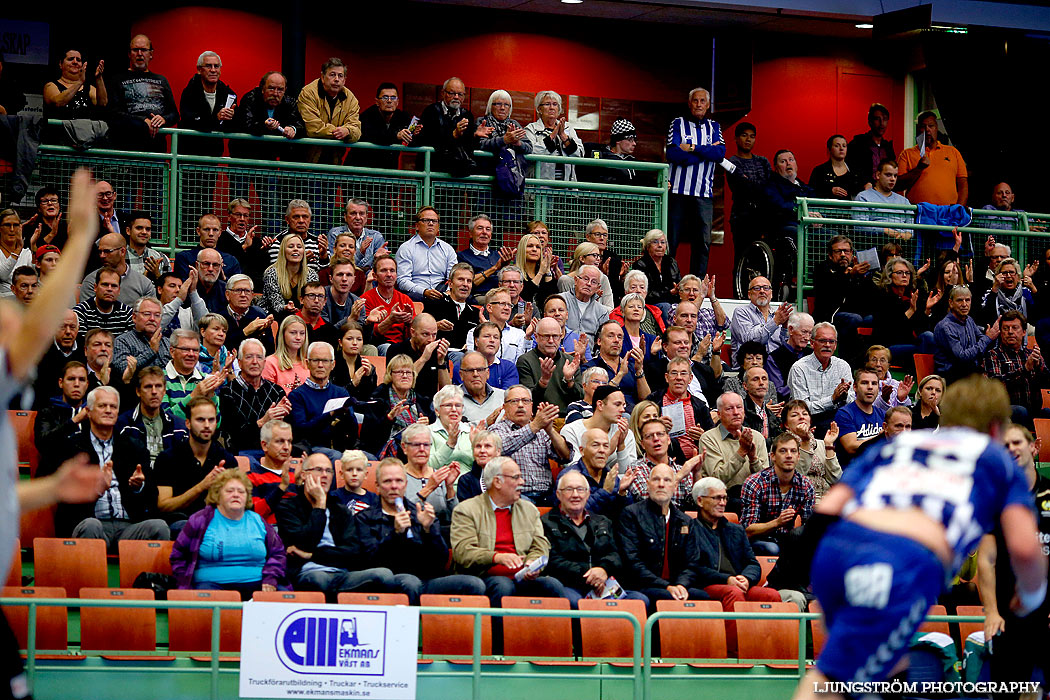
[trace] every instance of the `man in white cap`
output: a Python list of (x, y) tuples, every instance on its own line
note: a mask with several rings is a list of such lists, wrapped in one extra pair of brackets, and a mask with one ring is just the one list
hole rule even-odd
[[(596, 144), (588, 144), (587, 157), (597, 159), (634, 161), (633, 153), (637, 144), (637, 135), (634, 125), (628, 119), (618, 119), (612, 125), (609, 144), (600, 146)], [(577, 175), (580, 180), (613, 184), (629, 185), (638, 184), (635, 169), (606, 167), (578, 168)]]

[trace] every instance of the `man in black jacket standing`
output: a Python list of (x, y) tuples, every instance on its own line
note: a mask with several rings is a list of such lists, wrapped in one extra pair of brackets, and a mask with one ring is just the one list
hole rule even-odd
[[(181, 127), (204, 132), (225, 132), (232, 124), (236, 96), (230, 87), (220, 80), (222, 61), (217, 53), (205, 50), (197, 60), (197, 74), (190, 79), (180, 98)], [(219, 157), (223, 154), (223, 139), (182, 137), (179, 142), (179, 151), (191, 154)]]
[(340, 501), (329, 493), (334, 477), (333, 462), (323, 453), (314, 453), (308, 457), (297, 474), (298, 492), (294, 497), (281, 499), (276, 511), (279, 532), (287, 550), (287, 574), (296, 589), (321, 591), (334, 600), (338, 592), (361, 589), (382, 591), (397, 590), (393, 572), (387, 568), (363, 568), (370, 561), (358, 556), (353, 519)]
[(105, 540), (111, 551), (121, 539), (167, 540), (170, 536), (169, 528), (163, 520), (151, 517), (157, 513), (157, 487), (152, 478), (149, 457), (143, 446), (125, 436), (117, 435), (115, 429), (119, 412), (119, 394), (112, 387), (100, 386), (87, 395), (87, 419), (90, 425), (69, 442), (64, 455), (49, 465), (41, 465), (50, 471), (65, 459), (86, 452), (89, 462), (100, 465), (109, 478), (106, 489), (94, 504), (64, 504), (59, 506), (55, 515), (56, 535), (67, 537)]
[(433, 165), (434, 170), (448, 172), (457, 177), (469, 175), (476, 165), (472, 158), (475, 142), (475, 120), (470, 111), (462, 106), (466, 95), (465, 85), (461, 79), (453, 77), (445, 81), (442, 89), (441, 100), (425, 108), (421, 114), (422, 129), (413, 145), (420, 146), (432, 146), (435, 150)]
[(651, 470), (648, 482), (648, 498), (625, 508), (620, 516), (618, 535), (625, 568), (629, 575), (625, 583), (650, 599), (649, 614), (655, 613), (656, 600), (706, 600), (711, 597), (698, 587), (696, 565), (700, 555), (700, 543), (697, 523), (671, 502), (676, 486), (675, 473), (668, 465), (658, 465)]
[[(561, 581), (572, 608), (576, 609), (580, 599), (592, 593), (601, 597), (608, 583), (617, 576), (623, 577), (623, 563), (613, 533), (612, 521), (604, 516), (587, 512), (586, 507), (590, 488), (583, 474), (577, 471), (568, 471), (559, 479), (556, 491), (559, 506), (542, 516), (544, 531), (551, 545), (549, 561), (544, 573)], [(624, 598), (641, 600), (649, 607), (648, 597), (633, 591), (625, 591)]]

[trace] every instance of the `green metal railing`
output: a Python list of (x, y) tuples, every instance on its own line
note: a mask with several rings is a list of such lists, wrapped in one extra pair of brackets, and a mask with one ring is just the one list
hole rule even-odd
[[(147, 153), (97, 149), (81, 151), (65, 146), (43, 144), (30, 192), (45, 184), (57, 187), (65, 199), (72, 170), (83, 165), (94, 169), (97, 178), (110, 180), (118, 194), (118, 210), (143, 210), (153, 217), (153, 246), (171, 252), (196, 245), (195, 223), (203, 213), (219, 213), (223, 220), (228, 200), (243, 196), (253, 202), (253, 224), (259, 223), (261, 232), (274, 233), (284, 227), (283, 216), (288, 199), (303, 198), (313, 206), (313, 228), (319, 232), (343, 223), (344, 201), (355, 196), (369, 201), (372, 209), (370, 228), (379, 229), (394, 247), (414, 234), (414, 212), (426, 203), (437, 208), (443, 219), (443, 234), (450, 239), (463, 230), (470, 217), (483, 212), (494, 219), (494, 245), (515, 244), (528, 221), (541, 220), (548, 224), (556, 253), (570, 257), (587, 223), (594, 218), (606, 219), (610, 230), (610, 245), (628, 255), (639, 249), (639, 239), (651, 228), (667, 229), (667, 163), (631, 162), (539, 155), (526, 156), (530, 162), (558, 162), (594, 168), (628, 168), (655, 175), (655, 186), (626, 186), (600, 183), (568, 182), (528, 178), (523, 198), (509, 199), (496, 195), (491, 174), (457, 178), (431, 169), (432, 147), (381, 146), (362, 142), (348, 145), (325, 139), (285, 139), (281, 137), (199, 132), (183, 129), (161, 129), (171, 137), (171, 153)], [(403, 154), (414, 158), (419, 170), (407, 170), (191, 155), (180, 147), (180, 139), (188, 136), (198, 139), (215, 138), (292, 146), (303, 151), (309, 146), (338, 147)], [(479, 151), (474, 154), (480, 163), (492, 163), (493, 154)]]
[[(786, 677), (794, 677), (796, 682), (805, 675), (810, 637), (806, 622), (819, 620), (821, 615), (809, 613), (744, 613), (672, 611), (654, 613), (643, 623), (630, 613), (623, 610), (593, 611), (533, 609), (454, 608), (424, 606), (419, 608), (420, 614), (467, 615), (473, 616), (473, 644), (470, 659), (471, 697), (475, 700), (482, 698), (482, 679), (489, 678), (530, 680), (585, 680), (593, 676), (571, 671), (541, 672), (494, 670), (482, 670), (482, 617), (599, 618), (625, 620), (632, 627), (632, 653), (630, 670), (631, 696), (636, 700), (653, 699), (653, 663), (658, 662), (652, 653), (653, 629), (662, 620), (680, 619), (761, 620), (796, 620), (798, 624), (798, 668)], [(228, 666), (222, 668), (220, 654), (220, 616), (222, 610), (242, 610), (244, 604), (239, 602), (199, 601), (157, 601), (139, 600), (0, 598), (0, 607), (28, 607), (27, 670), (29, 692), (33, 692), (41, 670), (36, 650), (38, 607), (84, 608), (89, 607), (174, 609), (208, 609), (212, 610), (211, 623), (210, 660), (208, 668), (136, 665), (136, 672), (159, 673), (208, 673), (212, 700), (220, 697), (219, 679), (221, 674), (237, 674), (240, 669)], [(113, 670), (106, 666), (47, 664), (43, 669), (48, 672), (95, 672)], [(705, 672), (702, 677), (710, 681), (770, 680), (768, 675), (715, 674)], [(449, 670), (418, 670), (419, 678), (464, 678), (464, 672)], [(926, 619), (933, 622), (981, 622), (982, 616), (932, 615)], [(659, 674), (660, 682), (698, 677), (692, 674), (677, 675)], [(150, 659), (150, 652), (142, 652), (142, 659)], [(721, 663), (728, 659), (710, 659)], [(785, 660), (767, 660), (781, 663)]]
[[(928, 259), (935, 260), (937, 250), (953, 247), (948, 226), (916, 223), (917, 206), (909, 204), (887, 204), (825, 199), (798, 198), (797, 302), (801, 309), (807, 291), (812, 290), (814, 269), (826, 258), (829, 241), (834, 235), (850, 236), (855, 250), (879, 249), (888, 242), (895, 242), (903, 248), (905, 256), (919, 267)], [(986, 237), (994, 236), (996, 241), (1010, 246), (1012, 256), (1023, 265), (1028, 261), (1040, 259), (1044, 249), (1050, 245), (1050, 214), (973, 209), (971, 225), (958, 228), (963, 237), (961, 255), (965, 258), (982, 253)], [(905, 232), (905, 237), (890, 236), (884, 229)]]

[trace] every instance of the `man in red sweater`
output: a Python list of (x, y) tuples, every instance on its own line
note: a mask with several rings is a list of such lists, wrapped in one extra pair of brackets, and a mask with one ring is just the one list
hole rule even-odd
[(389, 255), (385, 255), (375, 258), (374, 269), (376, 287), (368, 290), (361, 296), (365, 301), (366, 315), (378, 308), (384, 311), (384, 317), (376, 324), (374, 333), (388, 343), (399, 343), (408, 339), (409, 324), (415, 315), (414, 305), (409, 297), (395, 288), (397, 280), (397, 264), (395, 258)]

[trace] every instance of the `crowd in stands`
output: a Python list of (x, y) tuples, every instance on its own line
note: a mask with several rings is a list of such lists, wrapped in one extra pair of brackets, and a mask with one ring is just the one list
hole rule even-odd
[[(684, 277), (674, 257), (683, 232), (709, 231), (712, 170), (726, 155), (706, 90), (692, 91), (688, 113), (670, 126), (667, 155), (672, 165), (671, 230), (640, 232), (639, 250), (612, 250), (607, 223), (597, 218), (581, 232), (570, 261), (558, 259), (543, 221), (529, 222), (517, 245), (493, 246), (492, 220), (480, 213), (469, 221), (469, 244), (458, 252), (442, 235), (442, 212), (426, 205), (415, 213), (415, 235), (392, 251), (388, 232), (371, 229), (369, 201), (348, 197), (344, 224), (323, 232), (312, 223), (317, 192), (288, 197), (285, 229), (273, 236), (256, 236), (251, 203), (239, 192), (224, 211), (200, 216), (197, 246), (170, 257), (150, 247), (150, 216), (116, 210), (114, 183), (96, 182), (99, 235), (79, 292), (29, 386), (12, 405), (34, 407), (42, 476), (79, 451), (104, 468), (111, 485), (93, 506), (60, 506), (54, 519), (60, 537), (175, 539), (172, 563), (179, 587), (255, 590), (386, 590), (489, 595), (494, 602), (514, 593), (579, 598), (621, 594), (654, 604), (661, 599), (780, 600), (806, 605), (809, 580), (784, 574), (762, 587), (756, 553), (790, 558), (801, 528), (852, 459), (914, 427), (936, 428), (946, 386), (977, 371), (1006, 385), (1017, 423), (1031, 427), (1050, 381), (1041, 352), (1050, 263), (1044, 258), (1023, 267), (991, 236), (973, 261), (959, 255), (960, 241), (918, 270), (891, 247), (904, 234), (888, 225), (886, 260), (879, 271), (859, 262), (849, 237), (835, 236), (817, 270), (813, 314), (773, 301), (772, 284), (762, 276), (750, 280), (746, 302), (727, 314), (700, 245)], [(464, 84), (453, 77), (418, 122), (397, 109), (397, 88), (381, 84), (375, 105), (362, 112), (337, 58), (293, 99), (280, 72), (266, 73), (257, 89), (237, 100), (220, 79), (220, 57), (205, 51), (177, 106), (168, 81), (148, 70), (153, 46), (139, 35), (130, 42), (130, 69), (114, 77), (85, 65), (78, 50), (62, 55), (62, 76), (45, 89), (46, 115), (74, 119), (107, 107), (113, 135), (130, 148), (164, 149), (160, 128), (179, 123), (194, 129), (434, 146), (448, 171), (469, 172), (475, 147), (574, 156), (586, 152), (553, 91), (537, 94), (538, 121), (523, 126), (512, 118), (509, 93), (496, 91), (478, 121), (463, 106)], [(753, 152), (756, 128), (741, 122), (729, 162), (735, 236), (794, 221), (794, 199), (802, 194), (893, 203), (902, 187), (911, 201), (966, 203), (966, 167), (955, 149), (940, 142), (934, 115), (921, 118), (926, 147), (896, 153), (884, 135), (889, 111), (875, 104), (866, 134), (828, 139), (829, 160), (803, 185), (792, 152), (779, 150), (771, 163)], [(36, 192), (36, 213), (0, 210), (0, 294), (27, 306), (61, 257), (66, 232), (59, 191), (46, 187)], [(314, 147), (294, 155), (282, 144), (230, 141), (231, 148), (256, 158), (299, 157), (318, 163), (340, 163), (345, 149)], [(601, 157), (631, 159), (634, 126), (618, 122)], [(388, 167), (390, 153), (350, 151), (348, 163)], [(543, 162), (538, 177), (573, 180), (572, 164)], [(914, 354), (932, 353), (936, 371), (915, 382)], [(1013, 194), (999, 185), (995, 199), (1010, 209)], [(210, 154), (221, 141), (199, 138), (195, 147)]]

